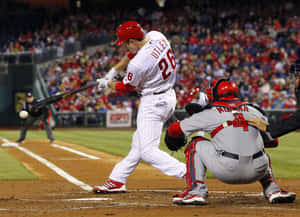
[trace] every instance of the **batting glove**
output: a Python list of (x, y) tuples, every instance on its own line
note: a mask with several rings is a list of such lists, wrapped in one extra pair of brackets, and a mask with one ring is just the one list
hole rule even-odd
[(98, 82), (98, 88), (100, 89), (104, 88), (108, 88), (108, 83), (109, 81), (104, 78), (99, 79), (95, 80)]
[(106, 74), (104, 78), (109, 81), (112, 81), (114, 78), (114, 76), (115, 78), (118, 73), (114, 68), (111, 68), (109, 72)]

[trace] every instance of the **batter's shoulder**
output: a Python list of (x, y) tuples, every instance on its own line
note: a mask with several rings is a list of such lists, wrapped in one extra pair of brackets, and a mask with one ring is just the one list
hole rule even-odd
[(153, 39), (154, 40), (162, 38), (160, 37), (164, 37), (166, 36), (162, 33), (158, 31), (154, 30), (151, 31), (146, 34), (146, 38)]

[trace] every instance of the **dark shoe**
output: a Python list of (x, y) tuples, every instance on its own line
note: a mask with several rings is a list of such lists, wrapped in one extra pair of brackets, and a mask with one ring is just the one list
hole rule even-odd
[(24, 143), (24, 140), (18, 139), (20, 140), (15, 141), (18, 143)]

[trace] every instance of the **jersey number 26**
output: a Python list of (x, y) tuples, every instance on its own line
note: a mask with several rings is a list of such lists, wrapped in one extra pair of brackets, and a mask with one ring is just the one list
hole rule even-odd
[(176, 64), (174, 56), (171, 50), (172, 49), (169, 49), (166, 54), (167, 54), (167, 58), (162, 58), (159, 62), (159, 67), (162, 72), (163, 79), (165, 80), (171, 75), (172, 71), (167, 72), (170, 64), (173, 71), (176, 67)]

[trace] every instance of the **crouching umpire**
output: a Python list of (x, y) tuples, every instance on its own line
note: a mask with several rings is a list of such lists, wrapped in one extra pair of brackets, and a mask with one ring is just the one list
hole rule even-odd
[(52, 142), (54, 141), (54, 137), (53, 137), (51, 128), (47, 120), (49, 114), (48, 110), (50, 109), (46, 106), (39, 108), (35, 108), (33, 105), (39, 101), (34, 98), (34, 97), (30, 91), (26, 95), (26, 100), (23, 104), (22, 109), (19, 113), (19, 116), (21, 119), (22, 126), (20, 130), (20, 136), (18, 140), (15, 142), (22, 143), (23, 143), (26, 137), (26, 134), (28, 129), (34, 122), (38, 120), (42, 120), (44, 124), (44, 128), (46, 131), (49, 141)]

